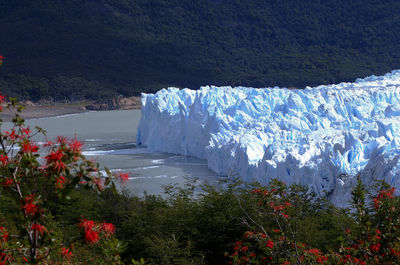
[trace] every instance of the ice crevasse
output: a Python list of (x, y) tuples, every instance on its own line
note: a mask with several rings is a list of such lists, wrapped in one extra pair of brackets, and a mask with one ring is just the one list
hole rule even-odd
[(289, 184), (296, 183), (307, 186), (319, 195), (328, 193), (331, 201), (340, 206), (346, 206), (350, 199), (350, 192), (355, 183), (357, 173), (366, 185), (372, 184), (379, 180), (384, 180), (399, 190), (400, 183), (400, 70), (396, 70), (381, 76), (372, 76), (349, 83), (344, 83), (300, 89), (272, 88), (224, 87), (206, 86), (196, 90), (172, 88), (163, 89), (154, 94), (142, 94), (142, 112), (137, 134), (137, 143), (153, 151), (180, 154), (206, 159), (210, 169), (221, 175), (241, 177), (244, 181), (255, 181), (266, 183), (272, 178), (277, 178)]

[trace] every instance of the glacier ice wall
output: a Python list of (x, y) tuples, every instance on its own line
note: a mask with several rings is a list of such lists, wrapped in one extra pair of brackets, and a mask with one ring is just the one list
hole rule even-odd
[(276, 88), (219, 87), (211, 86), (202, 87), (198, 90), (171, 88), (161, 90), (155, 94), (142, 94), (142, 115), (137, 134), (137, 143), (147, 147), (151, 150), (193, 156), (206, 159), (210, 169), (221, 175), (239, 176), (245, 180), (265, 183), (272, 178), (277, 178), (289, 184), (296, 183), (308, 186), (318, 194), (329, 193), (332, 201), (338, 205), (346, 205), (350, 198), (350, 191), (355, 181), (354, 176), (359, 173), (365, 183), (372, 183), (377, 179), (382, 179), (400, 189), (400, 69), (382, 76), (372, 76), (362, 79), (358, 79), (353, 83), (345, 83), (295, 90)]

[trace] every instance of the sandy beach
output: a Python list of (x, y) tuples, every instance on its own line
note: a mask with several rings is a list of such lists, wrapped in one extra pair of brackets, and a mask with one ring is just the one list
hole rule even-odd
[[(24, 108), (20, 115), (25, 119), (30, 119), (56, 116), (79, 113), (90, 111), (117, 110), (140, 109), (141, 105), (140, 97), (132, 97), (126, 98), (122, 97), (118, 97), (105, 103), (92, 102), (88, 101), (83, 101), (72, 103), (63, 103), (47, 104), (41, 105), (30, 102), (23, 102)], [(15, 112), (6, 108), (3, 104), (3, 110), (0, 114), (0, 118), (5, 122), (11, 121), (14, 116)]]
[[(86, 112), (87, 111), (83, 109), (78, 105), (62, 104), (51, 106), (27, 106), (22, 110), (21, 115), (24, 119), (30, 119), (48, 117), (63, 115), (70, 114)], [(14, 110), (10, 110), (3, 107), (3, 111), (0, 114), (0, 118), (5, 122), (11, 121), (14, 116), (15, 112)]]

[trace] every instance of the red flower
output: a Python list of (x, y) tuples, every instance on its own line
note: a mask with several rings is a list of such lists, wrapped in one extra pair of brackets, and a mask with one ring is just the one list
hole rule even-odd
[(102, 223), (101, 228), (104, 232), (108, 235), (114, 234), (115, 230), (115, 228), (113, 224), (111, 223), (104, 223), (106, 222)]
[(14, 128), (13, 130), (12, 128), (11, 133), (7, 131), (5, 131), (4, 135), (8, 137), (12, 140), (15, 140), (16, 138), (16, 133)]
[(34, 231), (36, 231), (43, 235), (43, 234), (46, 230), (46, 229), (43, 225), (37, 224), (32, 224), (31, 229)]
[(9, 235), (6, 228), (4, 227), (0, 226), (0, 237), (1, 241), (5, 242), (9, 241), (8, 240)]
[(87, 230), (85, 233), (85, 241), (91, 244), (94, 244), (98, 242), (99, 241), (99, 237), (98, 232), (91, 230)]
[(392, 248), (390, 248), (390, 251), (391, 255), (395, 256), (400, 257), (400, 251), (398, 251)]
[(95, 225), (94, 221), (90, 220), (84, 219), (78, 224), (78, 226), (83, 228), (85, 232), (89, 230), (92, 230)]
[(126, 173), (120, 173), (119, 176), (120, 181), (123, 183), (124, 183), (129, 179), (129, 175)]
[(254, 233), (250, 231), (246, 231), (244, 234), (244, 238), (247, 238), (253, 235)]
[(29, 196), (25, 198), (25, 205), (21, 208), (24, 209), (26, 214), (28, 215), (32, 215), (32, 216), (40, 212), (39, 206), (35, 204), (33, 200), (34, 200), (34, 195), (29, 195)]
[(62, 189), (63, 188), (65, 184), (67, 179), (63, 176), (59, 176), (56, 180), (56, 183), (55, 184), (58, 189)]
[(54, 169), (58, 172), (59, 172), (66, 168), (66, 167), (65, 163), (61, 161), (64, 156), (62, 149), (58, 149), (57, 151), (53, 152), (52, 152), (47, 156), (44, 158), (47, 160), (47, 164), (49, 164), (53, 163), (54, 165)]
[(9, 160), (8, 156), (6, 155), (0, 155), (0, 161), (2, 165), (2, 166), (6, 166), (8, 164)]
[(9, 178), (7, 178), (3, 181), (2, 185), (5, 187), (8, 187), (12, 185), (13, 184), (13, 180)]
[(67, 138), (63, 136), (57, 136), (56, 141), (60, 144), (62, 145), (66, 144), (67, 140)]
[(371, 251), (375, 251), (375, 252), (379, 251), (381, 245), (379, 244), (381, 243), (377, 243), (377, 244), (370, 245), (372, 246), (370, 247)]
[(318, 249), (311, 249), (307, 251), (305, 251), (316, 256), (319, 255), (321, 255), (322, 254), (320, 250)]
[(69, 146), (72, 150), (72, 151), (76, 153), (80, 153), (81, 151), (81, 147), (84, 145), (75, 138), (70, 141)]
[(280, 211), (284, 209), (285, 208), (284, 205), (277, 205), (279, 206), (275, 206), (274, 209), (276, 211)]
[(64, 162), (60, 161), (58, 163), (57, 161), (54, 165), (54, 169), (58, 172), (61, 172), (62, 170), (66, 169), (67, 166), (66, 166)]
[(27, 136), (29, 136), (31, 132), (29, 128), (30, 127), (26, 128), (21, 128), (22, 132)]
[(381, 203), (378, 198), (373, 198), (374, 206), (376, 209), (377, 211), (379, 208)]
[(69, 248), (67, 248), (63, 247), (61, 250), (61, 254), (64, 258), (69, 259), (71, 259), (73, 257), (73, 253), (71, 252)]
[(243, 246), (241, 249), (242, 252), (247, 252), (249, 248), (247, 247), (249, 246)]
[(287, 219), (289, 216), (287, 214), (281, 213), (284, 218)]
[(319, 264), (323, 264), (329, 259), (325, 256), (320, 257), (316, 258), (316, 262)]
[[(83, 228), (85, 232), (85, 241), (88, 243), (93, 244), (99, 241), (99, 236), (98, 232), (93, 230), (93, 228), (97, 227), (98, 224), (91, 220), (83, 219), (78, 225), (78, 226)], [(106, 229), (110, 229), (109, 225)]]
[(270, 240), (268, 241), (267, 242), (265, 246), (268, 248), (272, 249), (274, 246), (274, 242)]
[(34, 216), (32, 215), (34, 215), (38, 213), (39, 211), (39, 207), (35, 204), (31, 202), (28, 202), (30, 203), (26, 203), (22, 208), (26, 211), (26, 214)]
[(61, 149), (56, 150), (58, 151), (52, 152), (47, 156), (45, 157), (48, 163), (55, 162), (57, 162), (61, 160), (64, 156), (62, 149)]
[(44, 147), (49, 147), (54, 145), (55, 144), (51, 141), (46, 141), (46, 143), (44, 143)]
[(28, 152), (32, 152), (33, 153), (38, 152), (38, 146), (28, 141), (29, 142), (24, 142), (22, 145), (22, 151), (26, 153)]
[(379, 193), (376, 198), (379, 200), (386, 199), (384, 198), (393, 199), (394, 197), (395, 190), (393, 187), (387, 190), (383, 190), (379, 191)]
[[(64, 157), (63, 151), (60, 149), (56, 150), (58, 151), (52, 152), (47, 156), (45, 157), (47, 161), (47, 165), (48, 164), (54, 163), (56, 165), (53, 167), (58, 168), (65, 168), (65, 164), (60, 160)], [(64, 166), (59, 165), (62, 163)]]

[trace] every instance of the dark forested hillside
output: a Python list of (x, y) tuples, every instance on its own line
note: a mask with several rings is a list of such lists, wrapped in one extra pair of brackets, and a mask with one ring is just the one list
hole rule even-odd
[(353, 80), (358, 77), (383, 73), (400, 67), (400, 2), (395, 0), (227, 0), (16, 0), (10, 1), (2, 0), (0, 4), (0, 52), (7, 58), (0, 72), (0, 90), (10, 95), (16, 95), (23, 99), (53, 98), (58, 100), (69, 99), (109, 97), (118, 94), (130, 96), (170, 86), (197, 88), (201, 85), (240, 85), (260, 87), (273, 86), (299, 87)]

